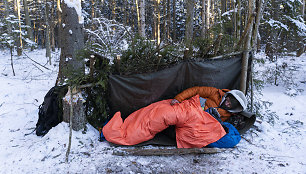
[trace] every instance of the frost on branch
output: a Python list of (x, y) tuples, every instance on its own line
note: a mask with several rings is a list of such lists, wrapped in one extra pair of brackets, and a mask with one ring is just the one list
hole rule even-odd
[(130, 27), (127, 27), (113, 20), (109, 20), (105, 18), (94, 18), (91, 25), (93, 27), (90, 29), (86, 29), (87, 41), (87, 45), (89, 45), (91, 51), (98, 54), (103, 55), (112, 61), (114, 57), (121, 54), (122, 51), (127, 49), (128, 47), (128, 35), (130, 31)]

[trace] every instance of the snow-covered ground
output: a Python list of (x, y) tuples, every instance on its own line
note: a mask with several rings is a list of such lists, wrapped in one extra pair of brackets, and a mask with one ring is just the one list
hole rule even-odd
[[(218, 154), (159, 156), (144, 157), (132, 156), (116, 156), (112, 154), (114, 148), (107, 143), (98, 141), (98, 131), (88, 125), (88, 130), (86, 134), (79, 132), (73, 132), (71, 151), (68, 164), (65, 161), (69, 135), (69, 128), (67, 123), (62, 123), (50, 130), (45, 137), (37, 137), (34, 133), (27, 136), (24, 135), (33, 131), (38, 118), (38, 106), (42, 103), (44, 95), (54, 85), (58, 69), (57, 62), (52, 62), (52, 65), (46, 64), (47, 60), (44, 56), (44, 50), (30, 52), (26, 54), (31, 58), (47, 67), (47, 69), (35, 63), (25, 56), (14, 57), (14, 68), (17, 75), (13, 77), (9, 53), (2, 50), (0, 56), (0, 173), (6, 174), (13, 173), (113, 173), (220, 173), (267, 173), (306, 174), (306, 131), (305, 127), (306, 119), (306, 53), (299, 57), (291, 57), (279, 58), (279, 66), (286, 62), (283, 67), (295, 83), (281, 83), (277, 86), (273, 85), (265, 85), (262, 91), (261, 101), (268, 101), (273, 103), (269, 108), (265, 109), (265, 118), (257, 121), (254, 127), (247, 132), (236, 148)], [(256, 66), (262, 70), (266, 67), (274, 68), (274, 64), (268, 63), (263, 66)], [(269, 123), (269, 118), (278, 117), (273, 125)], [(263, 54), (257, 54), (256, 58), (262, 58)], [(53, 53), (53, 57), (59, 57), (58, 53)], [(150, 146), (146, 148), (157, 148)]]

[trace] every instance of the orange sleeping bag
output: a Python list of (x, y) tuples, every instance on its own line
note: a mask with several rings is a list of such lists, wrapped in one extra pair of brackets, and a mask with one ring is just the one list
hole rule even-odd
[(203, 111), (200, 105), (199, 94), (187, 100), (177, 104), (170, 106), (171, 99), (157, 102), (136, 111), (131, 114), (123, 121), (121, 117), (121, 113), (117, 112), (109, 122), (103, 127), (103, 134), (107, 141), (121, 145), (134, 145), (151, 139), (159, 132), (171, 125), (175, 125), (177, 146), (179, 148), (200, 148), (205, 146), (218, 140), (226, 134), (226, 133), (220, 123), (208, 113)]

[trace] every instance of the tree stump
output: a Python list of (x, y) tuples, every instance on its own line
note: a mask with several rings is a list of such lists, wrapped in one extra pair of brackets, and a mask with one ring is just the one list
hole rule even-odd
[[(72, 119), (72, 128), (74, 131), (78, 131), (85, 128), (86, 122), (87, 122), (83, 105), (83, 98), (82, 98), (80, 93), (76, 93), (78, 94), (73, 95), (72, 106), (73, 110)], [(65, 98), (63, 98), (63, 121), (69, 123), (70, 117), (70, 98), (68, 92)]]

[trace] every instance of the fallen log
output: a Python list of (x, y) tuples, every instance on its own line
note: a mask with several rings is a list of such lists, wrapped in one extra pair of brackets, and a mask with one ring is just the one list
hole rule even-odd
[(198, 154), (213, 154), (223, 152), (227, 150), (232, 150), (228, 148), (227, 149), (223, 148), (182, 148), (178, 149), (178, 148), (171, 149), (167, 148), (163, 149), (143, 149), (135, 148), (137, 149), (132, 149), (126, 148), (128, 149), (119, 149), (114, 151), (113, 154), (113, 155), (124, 156), (162, 156), (179, 155)]

